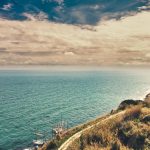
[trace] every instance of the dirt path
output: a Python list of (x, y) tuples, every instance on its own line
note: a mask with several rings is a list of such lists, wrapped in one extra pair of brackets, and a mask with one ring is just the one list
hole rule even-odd
[(66, 150), (70, 144), (81, 136), (83, 132), (84, 132), (92, 128), (96, 125), (98, 125), (103, 122), (107, 121), (107, 120), (115, 118), (125, 113), (125, 111), (121, 111), (123, 112), (120, 112), (116, 114), (112, 115), (107, 118), (104, 119), (99, 122), (84, 129), (79, 132), (78, 132), (72, 136), (60, 146), (61, 147), (57, 149), (59, 150)]

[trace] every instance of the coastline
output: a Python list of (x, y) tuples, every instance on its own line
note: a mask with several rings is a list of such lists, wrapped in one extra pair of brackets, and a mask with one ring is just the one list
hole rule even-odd
[[(54, 139), (46, 143), (40, 148), (37, 150), (49, 150), (53, 149), (64, 150), (68, 150), (68, 147), (77, 139), (81, 137), (83, 133), (94, 128), (100, 124), (102, 124), (102, 122), (106, 122), (106, 120), (110, 120), (117, 117), (118, 118), (124, 116), (128, 110), (128, 109), (132, 109), (131, 110), (138, 106), (146, 107), (150, 110), (149, 107), (150, 109), (150, 94), (147, 94), (143, 100), (126, 100), (122, 101), (116, 110), (111, 110), (111, 112), (96, 119), (89, 121), (88, 122), (74, 127), (68, 130), (69, 136), (63, 135), (62, 138), (61, 135), (59, 139), (58, 137), (58, 140), (56, 136), (57, 143)], [(150, 111), (149, 111), (148, 115), (150, 116)], [(72, 134), (72, 132), (74, 129), (75, 131)], [(56, 142), (55, 144), (53, 143), (54, 141)], [(55, 146), (57, 147), (58, 145), (58, 148), (55, 148)], [(65, 136), (66, 136), (65, 139), (63, 136)], [(60, 140), (61, 142), (58, 141)]]
[[(122, 74), (118, 73), (110, 72), (88, 72), (66, 73), (60, 74), (55, 78), (56, 73), (51, 75), (46, 73), (46, 77), (40, 74), (23, 74), (19, 72), (12, 73), (6, 72), (8, 74), (0, 74), (1, 78), (0, 82), (2, 83), (1, 89), (10, 89), (6, 92), (2, 92), (2, 95), (6, 95), (2, 100), (10, 99), (15, 104), (22, 104), (18, 106), (23, 113), (18, 113), (17, 108), (12, 105), (8, 111), (12, 113), (5, 113), (5, 107), (2, 107), (1, 111), (4, 112), (6, 122), (2, 122), (2, 126), (6, 124), (9, 126), (4, 126), (1, 131), (1, 133), (4, 137), (1, 141), (10, 143), (10, 147), (3, 143), (3, 147), (7, 149), (20, 149), (31, 145), (34, 138), (35, 140), (36, 138), (33, 130), (28, 129), (28, 126), (33, 129), (39, 128), (37, 130), (42, 133), (49, 133), (48, 137), (46, 134), (46, 139), (49, 139), (51, 135), (51, 129), (57, 124), (60, 119), (60, 111), (62, 111), (63, 116), (64, 120), (68, 120), (70, 128), (98, 117), (108, 112), (112, 109), (117, 107), (121, 100), (128, 98), (137, 97), (136, 95), (139, 93), (139, 95), (143, 95), (143, 91), (149, 87), (149, 76), (147, 75), (141, 80), (141, 76), (134, 80), (134, 76), (137, 77), (137, 75), (124, 74), (124, 71)], [(17, 119), (13, 119), (16, 123), (12, 125), (7, 122), (11, 116), (19, 115), (23, 116), (27, 110), (31, 110), (31, 117), (27, 117), (25, 116), (22, 120)], [(14, 138), (14, 140), (9, 142), (9, 139), (5, 138), (5, 133), (5, 129), (15, 129), (15, 132), (9, 133), (9, 137)], [(58, 100), (56, 108), (62, 104), (67, 107), (60, 107), (60, 110), (56, 109), (54, 110), (53, 103)], [(17, 141), (17, 137), (22, 137), (16, 146), (11, 143)], [(64, 81), (61, 84), (62, 86), (53, 92), (53, 87), (60, 87), (60, 81)], [(24, 119), (26, 124), (23, 126), (20, 124)], [(76, 93), (72, 90), (76, 85), (77, 88)], [(65, 85), (67, 84), (67, 89), (61, 91)], [(56, 80), (58, 84), (49, 84)], [(53, 115), (52, 109), (57, 113), (56, 115)], [(79, 88), (77, 83), (83, 83)], [(73, 117), (70, 116), (66, 111), (70, 112)], [(40, 120), (40, 114), (44, 114)], [(54, 119), (49, 124), (49, 120)], [(17, 128), (15, 126), (21, 127), (23, 129)], [(26, 91), (30, 94), (25, 95)], [(76, 94), (78, 91), (82, 91), (80, 93)], [(121, 79), (117, 80), (119, 76)], [(36, 107), (29, 107), (33, 105)], [(22, 129), (26, 130), (25, 133)], [(71, 86), (68, 86), (72, 82)], [(34, 91), (30, 90), (34, 88)], [(66, 93), (62, 95), (66, 90)], [(71, 95), (67, 92), (71, 92)], [(54, 97), (50, 95), (52, 93)], [(120, 84), (120, 82), (123, 83), (125, 84)], [(114, 78), (109, 78), (112, 76)], [(34, 105), (36, 101), (36, 106)], [(35, 118), (34, 122), (32, 121)], [(103, 85), (102, 83), (106, 83)], [(33, 83), (31, 87), (31, 83)], [(32, 117), (33, 115), (36, 117)], [(35, 122), (39, 121), (38, 123)], [(38, 108), (38, 110), (35, 109)]]

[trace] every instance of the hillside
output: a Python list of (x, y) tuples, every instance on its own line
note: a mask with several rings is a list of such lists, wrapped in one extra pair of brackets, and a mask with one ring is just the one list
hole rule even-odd
[(97, 119), (88, 123), (79, 126), (69, 130), (67, 134), (54, 140), (49, 142), (45, 145), (43, 146), (42, 150), (52, 150), (56, 149), (61, 150), (133, 150), (149, 150), (150, 148), (150, 111), (149, 94), (145, 97), (145, 101), (137, 100), (138, 101), (130, 100), (126, 100), (122, 102), (119, 106), (117, 110), (113, 111), (109, 114), (103, 117)]

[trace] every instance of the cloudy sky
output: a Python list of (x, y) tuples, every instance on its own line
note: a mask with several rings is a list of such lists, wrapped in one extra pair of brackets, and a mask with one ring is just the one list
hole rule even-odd
[(130, 66), (137, 66), (150, 65), (150, 0), (76, 0), (0, 0), (0, 66), (21, 65), (64, 65), (109, 66), (123, 65)]

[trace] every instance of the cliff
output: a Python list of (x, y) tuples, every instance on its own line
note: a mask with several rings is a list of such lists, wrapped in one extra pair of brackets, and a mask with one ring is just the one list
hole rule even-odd
[(62, 150), (133, 150), (149, 150), (150, 148), (150, 109), (149, 96), (150, 94), (148, 94), (145, 99), (144, 101), (138, 100), (126, 100), (122, 102), (119, 106), (117, 110), (111, 111), (111, 113), (107, 115), (87, 123), (74, 128), (69, 130), (67, 134), (63, 136), (48, 142), (48, 143), (43, 146), (42, 150), (57, 150), (55, 149)]

